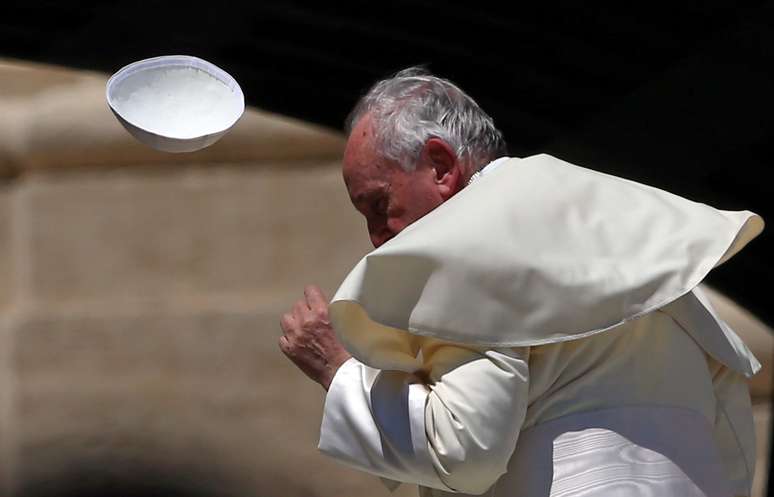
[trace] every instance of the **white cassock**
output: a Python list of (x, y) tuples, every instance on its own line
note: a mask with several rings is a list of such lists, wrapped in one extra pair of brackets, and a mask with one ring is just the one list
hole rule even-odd
[(354, 356), (339, 369), (326, 396), (319, 449), (344, 463), (379, 476), (389, 487), (403, 481), (420, 485), (420, 496), (472, 494), (494, 496), (726, 496), (750, 494), (755, 454), (751, 406), (745, 379), (761, 367), (739, 337), (716, 315), (698, 286), (711, 269), (730, 258), (763, 229), (763, 219), (748, 211), (722, 211), (641, 184), (585, 169), (544, 154), (522, 159), (497, 159), (465, 189), (358, 262), (332, 300), (329, 314), (341, 340)]

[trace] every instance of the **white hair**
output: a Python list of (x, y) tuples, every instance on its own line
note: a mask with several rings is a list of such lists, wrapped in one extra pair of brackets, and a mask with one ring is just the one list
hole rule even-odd
[(471, 173), (496, 158), (507, 154), (506, 145), (501, 132), (496, 128), (491, 117), (484, 112), (470, 96), (448, 80), (434, 76), (422, 67), (413, 67), (402, 70), (391, 77), (377, 82), (358, 102), (347, 119), (346, 130), (348, 135), (361, 117), (368, 113), (372, 118), (377, 150), (387, 158), (396, 161), (407, 171), (414, 170), (422, 149), (427, 140), (434, 137), (440, 138), (450, 145)]

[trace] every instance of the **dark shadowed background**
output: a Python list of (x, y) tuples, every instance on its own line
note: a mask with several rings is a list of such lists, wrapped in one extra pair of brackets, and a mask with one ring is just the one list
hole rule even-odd
[[(427, 64), (431, 70), (460, 84), (493, 116), (506, 135), (512, 154), (522, 156), (546, 151), (577, 163), (657, 186), (725, 209), (751, 209), (770, 219), (772, 185), (768, 182), (774, 122), (773, 84), (774, 1), (671, 2), (668, 7), (622, 2), (615, 7), (593, 8), (586, 2), (530, 2), (526, 3), (401, 1), (376, 3), (267, 0), (234, 4), (226, 2), (156, 2), (142, 9), (132, 2), (44, 2), (32, 0), (0, 6), (0, 55), (111, 72), (135, 60), (163, 54), (193, 54), (214, 62), (236, 77), (251, 105), (339, 129), (354, 100), (376, 79), (412, 64)], [(774, 271), (767, 258), (774, 246), (767, 232), (732, 263), (714, 272), (709, 280), (772, 323), (774, 313), (767, 290), (774, 282)]]

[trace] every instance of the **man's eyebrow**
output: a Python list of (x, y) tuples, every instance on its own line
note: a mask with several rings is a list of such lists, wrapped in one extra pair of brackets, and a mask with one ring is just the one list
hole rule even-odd
[(360, 193), (354, 197), (354, 203), (362, 203), (383, 192), (384, 190), (384, 185), (379, 185)]

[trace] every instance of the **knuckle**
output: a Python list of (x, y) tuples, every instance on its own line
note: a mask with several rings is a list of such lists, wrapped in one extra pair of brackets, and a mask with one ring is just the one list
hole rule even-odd
[(278, 341), (278, 345), (281, 350), (285, 353), (287, 354), (288, 345), (286, 341), (282, 339), (285, 337), (280, 337), (280, 338)]
[(289, 357), (295, 357), (296, 353), (295, 347), (288, 341), (281, 341), (279, 342), (280, 348), (285, 355)]

